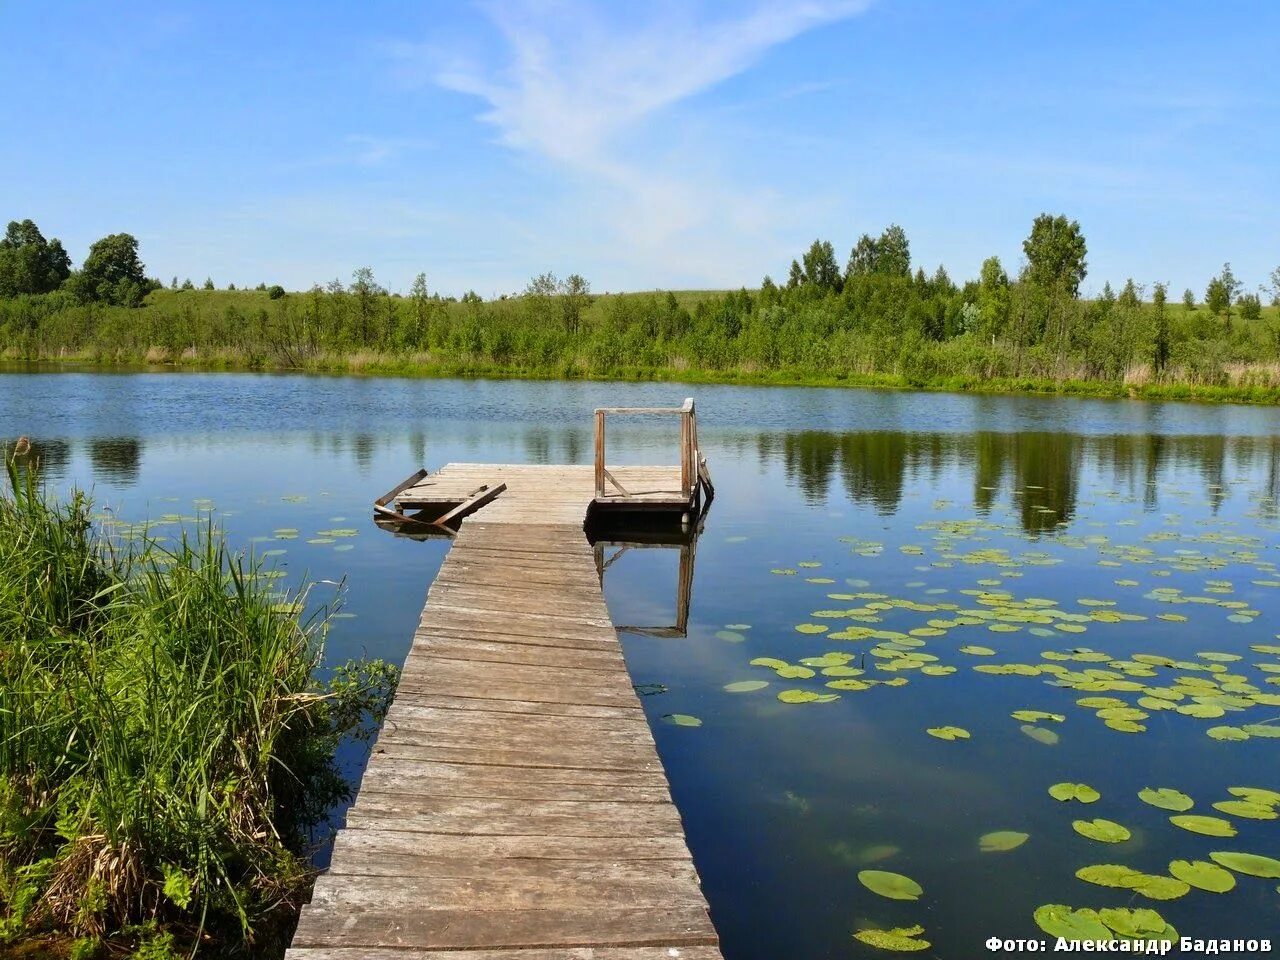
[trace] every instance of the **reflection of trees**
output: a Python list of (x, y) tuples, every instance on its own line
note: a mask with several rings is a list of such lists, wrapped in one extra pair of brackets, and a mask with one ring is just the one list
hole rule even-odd
[(1023, 492), (1018, 500), (1021, 523), (1025, 531), (1035, 534), (1042, 533), (1072, 518), (1076, 507), (1077, 487), (1081, 456), (1082, 438), (1077, 434), (1054, 433), (1021, 433), (1007, 435), (1017, 485)]
[[(37, 465), (41, 475), (48, 479), (62, 479), (66, 474), (66, 469), (71, 457), (71, 444), (65, 440), (45, 440), (31, 438), (29, 451), (17, 461), (23, 465)], [(14, 441), (7, 440), (0, 443), (0, 448), (7, 457), (14, 449)]]
[(140, 467), (143, 444), (141, 438), (136, 437), (92, 438), (88, 444), (88, 452), (95, 478), (118, 484), (132, 484), (137, 482)]
[(783, 439), (782, 452), (788, 479), (797, 482), (806, 500), (812, 503), (825, 501), (838, 454), (839, 435), (822, 431), (807, 431), (785, 435)]
[(911, 460), (909, 447), (918, 435), (886, 432), (864, 432), (844, 435), (841, 439), (841, 471), (848, 496), (856, 502), (870, 504), (882, 515), (889, 515), (897, 511), (903, 492), (908, 462)]

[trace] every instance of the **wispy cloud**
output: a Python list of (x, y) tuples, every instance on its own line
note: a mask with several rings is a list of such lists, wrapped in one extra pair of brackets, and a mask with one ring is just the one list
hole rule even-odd
[(708, 251), (708, 229), (719, 238), (721, 267), (738, 255), (731, 247), (741, 232), (768, 229), (771, 193), (754, 184), (735, 184), (723, 173), (727, 160), (702, 149), (696, 163), (670, 149), (669, 108), (681, 105), (756, 64), (769, 50), (814, 28), (853, 16), (866, 8), (871, 0), (815, 0), (786, 4), (760, 2), (725, 16), (688, 4), (639, 5), (629, 14), (622, 5), (593, 5), (577, 0), (519, 0), (480, 6), (502, 40), (504, 60), (494, 63), (467, 62), (425, 47), (401, 46), (396, 50), (413, 73), (445, 88), (480, 98), (488, 105), (479, 118), (495, 130), (500, 144), (559, 165), (573, 175), (592, 214), (619, 229), (635, 258), (648, 260), (658, 274), (677, 261), (686, 276), (725, 279), (714, 258), (701, 263), (688, 257), (688, 250)]

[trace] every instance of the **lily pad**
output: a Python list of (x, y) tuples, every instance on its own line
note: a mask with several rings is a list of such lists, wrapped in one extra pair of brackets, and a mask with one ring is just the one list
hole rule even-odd
[(925, 929), (921, 926), (917, 925), (912, 927), (894, 928), (890, 930), (867, 929), (859, 930), (853, 934), (854, 938), (870, 946), (885, 950), (899, 952), (918, 952), (929, 948), (932, 944), (926, 940), (918, 939)]
[(1029, 834), (1016, 831), (1003, 830), (987, 833), (979, 838), (979, 849), (983, 852), (1007, 852), (1022, 846), (1029, 838)]
[(827, 702), (839, 699), (839, 694), (819, 694), (812, 691), (797, 689), (790, 689), (779, 692), (776, 699), (787, 704), (797, 704)]
[(735, 693), (741, 693), (759, 690), (769, 686), (768, 681), (756, 680), (745, 680), (743, 681), (733, 682), (726, 684), (723, 688), (726, 692)]
[(971, 735), (968, 731), (962, 728), (954, 726), (941, 726), (943, 727), (928, 728), (926, 732), (935, 738), (946, 740), (969, 739)]
[(1101, 797), (1100, 793), (1087, 784), (1063, 782), (1052, 785), (1048, 788), (1048, 792), (1054, 799), (1064, 802), (1074, 800), (1084, 803), (1093, 803)]
[(1269, 805), (1246, 800), (1218, 801), (1212, 806), (1223, 813), (1233, 816), (1259, 820), (1276, 820), (1280, 815)]
[(1252, 802), (1274, 806), (1280, 805), (1280, 792), (1263, 788), (1249, 787), (1228, 787), (1228, 793)]
[(918, 900), (923, 892), (922, 886), (910, 878), (894, 872), (875, 870), (863, 870), (858, 873), (858, 880), (871, 891), (889, 899), (902, 900)]
[(1169, 870), (1171, 875), (1201, 890), (1218, 893), (1228, 892), (1235, 887), (1236, 881), (1234, 875), (1222, 867), (1206, 861), (1198, 861), (1175, 860), (1170, 863)]
[(1189, 810), (1195, 805), (1191, 797), (1173, 788), (1151, 788), (1147, 787), (1138, 792), (1138, 797), (1147, 804), (1163, 809), (1179, 812)]
[(676, 713), (664, 715), (662, 719), (667, 722), (673, 725), (685, 727), (700, 727), (702, 724), (702, 720), (695, 716)]
[(1032, 739), (1042, 744), (1051, 746), (1055, 745), (1060, 741), (1060, 737), (1055, 731), (1042, 727), (1025, 724), (1020, 727), (1021, 732)]
[(1129, 909), (1125, 908), (1105, 908), (1099, 911), (1099, 916), (1103, 923), (1124, 938), (1132, 940), (1173, 942), (1178, 940), (1177, 931), (1155, 911), (1148, 908)]
[(1075, 941), (1108, 941), (1116, 939), (1114, 934), (1101, 920), (1097, 912), (1089, 908), (1075, 909), (1065, 905), (1055, 904), (1047, 904), (1035, 909), (1033, 916), (1036, 924), (1045, 932), (1052, 936)]
[(1207, 736), (1216, 740), (1223, 741), (1244, 741), (1250, 738), (1249, 734), (1244, 730), (1234, 726), (1224, 725), (1209, 728), (1206, 732)]
[(1234, 826), (1228, 821), (1221, 818), (1206, 816), (1186, 814), (1169, 817), (1171, 823), (1183, 829), (1204, 835), (1219, 837), (1234, 837), (1237, 832)]
[(1241, 852), (1220, 851), (1209, 853), (1210, 858), (1215, 862), (1237, 873), (1263, 878), (1280, 878), (1280, 860), (1265, 856)]
[(1097, 818), (1091, 821), (1079, 820), (1074, 821), (1072, 825), (1074, 830), (1079, 834), (1085, 837), (1099, 842), (1110, 843), (1117, 843), (1126, 841), (1131, 838), (1131, 832), (1122, 825), (1103, 818)]

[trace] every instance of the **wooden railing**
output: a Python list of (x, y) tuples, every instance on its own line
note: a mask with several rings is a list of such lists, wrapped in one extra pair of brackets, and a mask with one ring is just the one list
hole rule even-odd
[[(693, 398), (687, 398), (681, 407), (659, 408), (618, 407), (612, 408), (596, 408), (595, 413), (595, 495), (599, 498), (628, 495), (606, 466), (606, 418), (610, 415), (635, 416), (678, 416), (680, 420), (680, 492), (683, 497), (692, 499), (701, 480), (706, 486), (709, 495), (713, 492), (705, 461), (701, 456), (698, 445), (696, 412)], [(606, 491), (606, 481), (620, 492), (612, 495)]]

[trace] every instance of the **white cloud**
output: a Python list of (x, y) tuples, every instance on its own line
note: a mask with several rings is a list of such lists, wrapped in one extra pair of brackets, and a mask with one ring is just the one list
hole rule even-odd
[(811, 0), (795, 3), (759, 3), (730, 15), (709, 15), (690, 4), (637, 5), (638, 14), (618, 5), (518, 0), (480, 7), (504, 41), (507, 61), (495, 64), (450, 62), (420, 46), (396, 48), (408, 72), (448, 89), (482, 98), (488, 106), (479, 119), (496, 129), (500, 144), (554, 163), (571, 174), (581, 208), (575, 215), (618, 231), (633, 269), (619, 269), (619, 275), (662, 281), (741, 282), (745, 248), (769, 243), (769, 229), (791, 204), (757, 185), (736, 183), (724, 171), (733, 158), (718, 155), (708, 136), (672, 149), (681, 135), (672, 130), (665, 111), (752, 67), (767, 51), (811, 29), (852, 16), (866, 8), (871, 0)]

